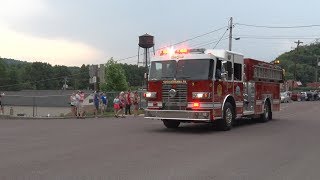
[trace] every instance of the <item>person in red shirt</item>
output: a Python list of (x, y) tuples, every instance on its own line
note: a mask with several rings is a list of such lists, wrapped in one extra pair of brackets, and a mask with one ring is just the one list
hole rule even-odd
[(0, 96), (0, 114), (4, 114), (4, 108), (1, 101), (2, 97), (3, 95), (4, 97), (4, 93), (1, 93)]
[(127, 114), (131, 115), (131, 107), (132, 103), (131, 96), (131, 91), (129, 90), (126, 94), (125, 98), (126, 98), (125, 114), (126, 116)]

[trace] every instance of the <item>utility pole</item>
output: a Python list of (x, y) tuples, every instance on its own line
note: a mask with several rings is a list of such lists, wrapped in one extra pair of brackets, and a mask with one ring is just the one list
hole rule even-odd
[(233, 17), (230, 17), (229, 26), (229, 51), (233, 50), (232, 49), (232, 36), (233, 22)]
[(296, 68), (298, 57), (299, 50), (298, 52), (299, 48), (299, 45), (303, 43), (303, 42), (299, 40), (295, 42), (293, 42), (297, 44), (296, 53), (296, 58), (294, 62), (294, 78), (292, 84), (292, 91), (294, 88), (294, 83), (296, 80)]

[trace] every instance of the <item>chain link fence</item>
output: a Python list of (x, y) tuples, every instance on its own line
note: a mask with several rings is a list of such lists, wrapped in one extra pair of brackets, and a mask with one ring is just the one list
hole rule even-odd
[[(18, 92), (11, 91), (3, 92), (5, 95), (1, 97), (1, 101), (4, 109), (4, 115), (20, 116), (31, 117), (59, 117), (72, 116), (71, 112), (70, 101), (70, 96), (76, 91), (64, 90), (59, 90), (57, 91), (49, 90), (47, 91), (16, 91)], [(85, 111), (89, 113), (93, 112), (94, 108), (93, 101), (93, 91), (84, 91), (86, 97), (84, 103)], [(104, 92), (108, 100), (107, 111), (113, 111), (113, 101), (115, 97), (120, 93), (118, 92)], [(146, 102), (142, 95), (145, 92), (139, 91), (138, 92), (140, 99), (139, 105), (140, 109), (144, 109), (146, 106)]]

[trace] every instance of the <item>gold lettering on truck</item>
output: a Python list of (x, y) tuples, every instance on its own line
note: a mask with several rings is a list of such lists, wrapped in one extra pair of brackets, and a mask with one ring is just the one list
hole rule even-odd
[(172, 80), (168, 81), (163, 81), (163, 84), (186, 84), (188, 83), (184, 80)]

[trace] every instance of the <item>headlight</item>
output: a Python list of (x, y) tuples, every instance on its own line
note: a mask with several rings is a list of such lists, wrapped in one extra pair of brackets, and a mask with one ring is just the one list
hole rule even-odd
[(211, 98), (211, 93), (209, 92), (194, 92), (192, 93), (193, 99), (207, 99)]
[(145, 98), (156, 98), (156, 94), (158, 93), (155, 92), (146, 92), (144, 95)]

